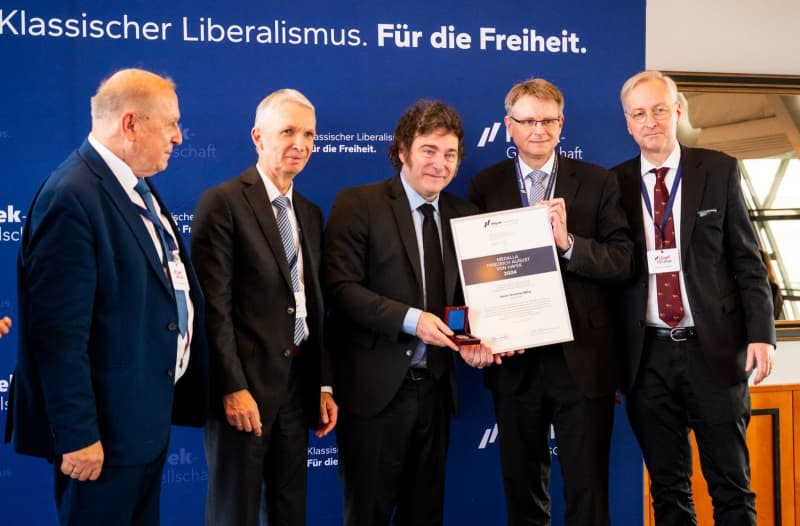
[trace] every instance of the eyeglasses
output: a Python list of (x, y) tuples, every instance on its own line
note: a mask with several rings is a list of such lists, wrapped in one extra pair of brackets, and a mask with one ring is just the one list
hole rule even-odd
[(625, 112), (634, 122), (641, 123), (645, 122), (647, 117), (648, 112), (651, 114), (654, 120), (661, 121), (669, 119), (672, 114), (672, 109), (666, 105), (658, 105), (649, 110), (645, 109), (636, 109), (630, 112)]
[(534, 129), (537, 125), (541, 125), (543, 128), (548, 129), (556, 127), (561, 122), (561, 118), (549, 118), (540, 120), (532, 119), (518, 119), (510, 115), (507, 115), (510, 119), (521, 126), (526, 129)]

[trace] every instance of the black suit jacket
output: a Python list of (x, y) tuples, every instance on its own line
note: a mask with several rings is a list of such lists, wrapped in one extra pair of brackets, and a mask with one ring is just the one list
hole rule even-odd
[[(560, 157), (554, 196), (565, 198), (568, 230), (575, 238), (571, 260), (560, 259), (561, 271), (575, 341), (562, 344), (566, 361), (574, 380), (585, 395), (591, 397), (612, 394), (617, 386), (617, 360), (611, 308), (611, 283), (630, 278), (633, 268), (632, 244), (627, 222), (619, 203), (619, 189), (613, 174), (594, 165)], [(508, 159), (492, 166), (477, 174), (469, 183), (468, 196), (481, 210), (488, 212), (522, 207), (513, 159)], [(487, 368), (484, 377), (487, 386), (494, 390), (510, 393), (524, 387), (530, 376), (529, 362), (536, 352), (535, 348), (524, 355), (505, 360), (502, 365)]]
[(300, 227), (309, 338), (298, 357), (292, 358), (289, 351), (293, 346), (295, 303), (289, 268), (278, 227), (266, 189), (255, 167), (251, 166), (237, 177), (205, 192), (198, 201), (192, 227), (192, 255), (201, 282), (206, 293), (207, 311), (207, 328), (211, 357), (212, 408), (222, 413), (222, 396), (247, 388), (258, 404), (262, 421), (267, 425), (273, 421), (281, 404), (285, 400), (292, 360), (300, 369), (300, 381), (309, 427), (318, 424), (321, 385), (333, 385), (323, 338), (324, 310), (319, 278), (321, 252), (322, 216), (320, 209), (294, 190), (293, 207)]
[[(177, 352), (177, 310), (173, 287), (166, 276), (152, 240), (135, 205), (96, 150), (86, 141), (48, 177), (33, 200), (24, 228), (18, 261), (19, 331), (19, 354), (11, 390), (6, 435), (18, 452), (52, 459), (102, 440), (106, 465), (130, 465), (151, 462), (168, 447), (170, 422), (198, 426), (204, 423), (208, 406), (208, 366), (203, 324), (203, 296), (182, 241), (173, 224), (173, 232), (187, 271), (195, 313), (189, 367), (176, 385), (173, 381)], [(170, 216), (153, 186), (149, 184), (164, 214)]]
[[(383, 410), (394, 397), (403, 381), (418, 340), (402, 331), (403, 321), (410, 306), (423, 309), (422, 271), (411, 210), (399, 176), (386, 181), (344, 190), (337, 196), (331, 211), (325, 237), (325, 278), (332, 315), (331, 333), (335, 334), (331, 352), (335, 370), (338, 400), (345, 409), (363, 416), (372, 416)], [(460, 295), (457, 260), (454, 251), (449, 219), (478, 212), (473, 206), (443, 191), (439, 198), (447, 304), (453, 304)], [(448, 352), (448, 373), (454, 410), (456, 409), (455, 368), (451, 350), (429, 347), (429, 352)]]
[[(703, 351), (721, 381), (732, 384), (746, 379), (744, 370), (747, 342), (776, 342), (771, 294), (765, 270), (741, 191), (739, 170), (735, 159), (716, 151), (681, 147), (681, 187), (680, 250), (682, 269), (690, 307)], [(625, 285), (620, 298), (620, 313), (624, 336), (625, 366), (624, 387), (629, 390), (635, 381), (640, 367), (643, 349), (648, 288), (648, 276), (640, 184), (641, 172), (640, 156), (636, 156), (614, 168), (618, 176), (622, 194), (622, 202), (634, 235), (636, 266), (634, 278)]]

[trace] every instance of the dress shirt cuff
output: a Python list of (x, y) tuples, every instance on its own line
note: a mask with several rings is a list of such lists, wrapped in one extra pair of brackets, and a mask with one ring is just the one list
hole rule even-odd
[(559, 256), (564, 259), (569, 260), (571, 259), (571, 255), (573, 251), (575, 241), (574, 240), (574, 236), (571, 234), (569, 234), (570, 243), (568, 249), (562, 253), (561, 254), (559, 250)]
[(333, 387), (329, 385), (323, 385), (320, 390), (322, 394), (323, 393), (326, 393), (333, 394)]
[(412, 335), (416, 335), (417, 326), (422, 312), (420, 309), (414, 308), (409, 308), (404, 319), (403, 324), (403, 332)]

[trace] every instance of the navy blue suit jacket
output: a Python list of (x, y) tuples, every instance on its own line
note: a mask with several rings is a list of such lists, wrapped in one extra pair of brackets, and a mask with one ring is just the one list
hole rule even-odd
[[(24, 228), (18, 263), (19, 329), (19, 351), (6, 427), (6, 440), (12, 439), (17, 452), (53, 459), (101, 440), (107, 465), (131, 465), (152, 461), (168, 446), (170, 423), (202, 425), (207, 411), (207, 354), (203, 329), (203, 297), (180, 236), (175, 235), (188, 273), (195, 313), (189, 369), (176, 385), (174, 380), (177, 346), (177, 313), (174, 292), (138, 210), (100, 156), (86, 141), (49, 176), (35, 197)], [(154, 192), (163, 210), (167, 210)]]

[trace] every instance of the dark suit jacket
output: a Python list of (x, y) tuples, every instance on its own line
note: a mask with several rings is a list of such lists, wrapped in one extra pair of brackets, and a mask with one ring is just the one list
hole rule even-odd
[(322, 228), (322, 214), (319, 208), (294, 190), (293, 207), (300, 228), (309, 337), (300, 355), (292, 359), (288, 350), (293, 347), (295, 303), (289, 268), (275, 216), (265, 187), (255, 167), (251, 166), (237, 177), (208, 190), (200, 197), (195, 212), (191, 237), (193, 260), (206, 295), (207, 307), (207, 328), (212, 364), (212, 407), (222, 417), (223, 395), (247, 388), (258, 404), (264, 426), (269, 425), (274, 419), (281, 404), (286, 398), (292, 360), (298, 368), (308, 425), (313, 426), (319, 422), (320, 384), (332, 385), (330, 368), (322, 340), (324, 308), (319, 280)]
[[(772, 299), (766, 273), (743, 199), (736, 160), (719, 152), (681, 147), (681, 187), (680, 250), (682, 267), (689, 303), (704, 353), (721, 381), (731, 384), (746, 379), (744, 368), (747, 342), (775, 343), (775, 335)], [(638, 156), (612, 169), (617, 173), (622, 193), (622, 202), (634, 234), (636, 265), (635, 277), (625, 285), (620, 300), (620, 312), (624, 335), (625, 365), (624, 387), (630, 390), (639, 370), (643, 350), (648, 286), (648, 276), (640, 184), (641, 173), (640, 160)]]
[[(335, 333), (332, 351), (339, 403), (347, 410), (362, 416), (372, 416), (383, 410), (394, 397), (403, 381), (418, 339), (401, 331), (408, 308), (415, 307), (424, 310), (422, 273), (412, 214), (400, 177), (396, 176), (390, 180), (343, 190), (333, 204), (325, 236), (325, 279), (332, 315), (331, 332)], [(446, 294), (447, 304), (453, 304), (460, 292), (457, 264), (449, 219), (476, 213), (475, 207), (443, 191), (439, 197)], [(452, 351), (445, 349), (449, 354), (449, 378), (453, 408), (456, 409), (455, 374)]]
[[(7, 426), (7, 440), (13, 429), (13, 445), (18, 452), (49, 458), (102, 441), (106, 465), (129, 465), (153, 461), (168, 446), (170, 422), (203, 425), (207, 408), (207, 355), (203, 325), (203, 296), (180, 237), (173, 228), (187, 270), (195, 312), (190, 362), (186, 374), (174, 385), (177, 344), (177, 310), (173, 290), (139, 212), (108, 167), (87, 141), (54, 171), (36, 194), (25, 224), (18, 262), (19, 311), (19, 353)], [(166, 214), (166, 209), (153, 188), (154, 195)]]
[[(565, 198), (568, 230), (575, 238), (571, 259), (560, 261), (562, 277), (575, 341), (562, 344), (566, 361), (574, 380), (585, 395), (591, 397), (612, 394), (617, 386), (617, 360), (610, 299), (610, 283), (630, 278), (633, 267), (632, 244), (626, 219), (620, 207), (617, 182), (611, 173), (591, 164), (560, 157), (554, 196)], [(469, 181), (468, 198), (485, 212), (517, 208), (522, 206), (513, 159), (508, 159), (486, 169)], [(487, 368), (484, 377), (487, 387), (510, 394), (525, 386), (530, 376), (529, 362), (536, 352), (535, 348), (524, 355), (507, 360), (500, 366)]]

